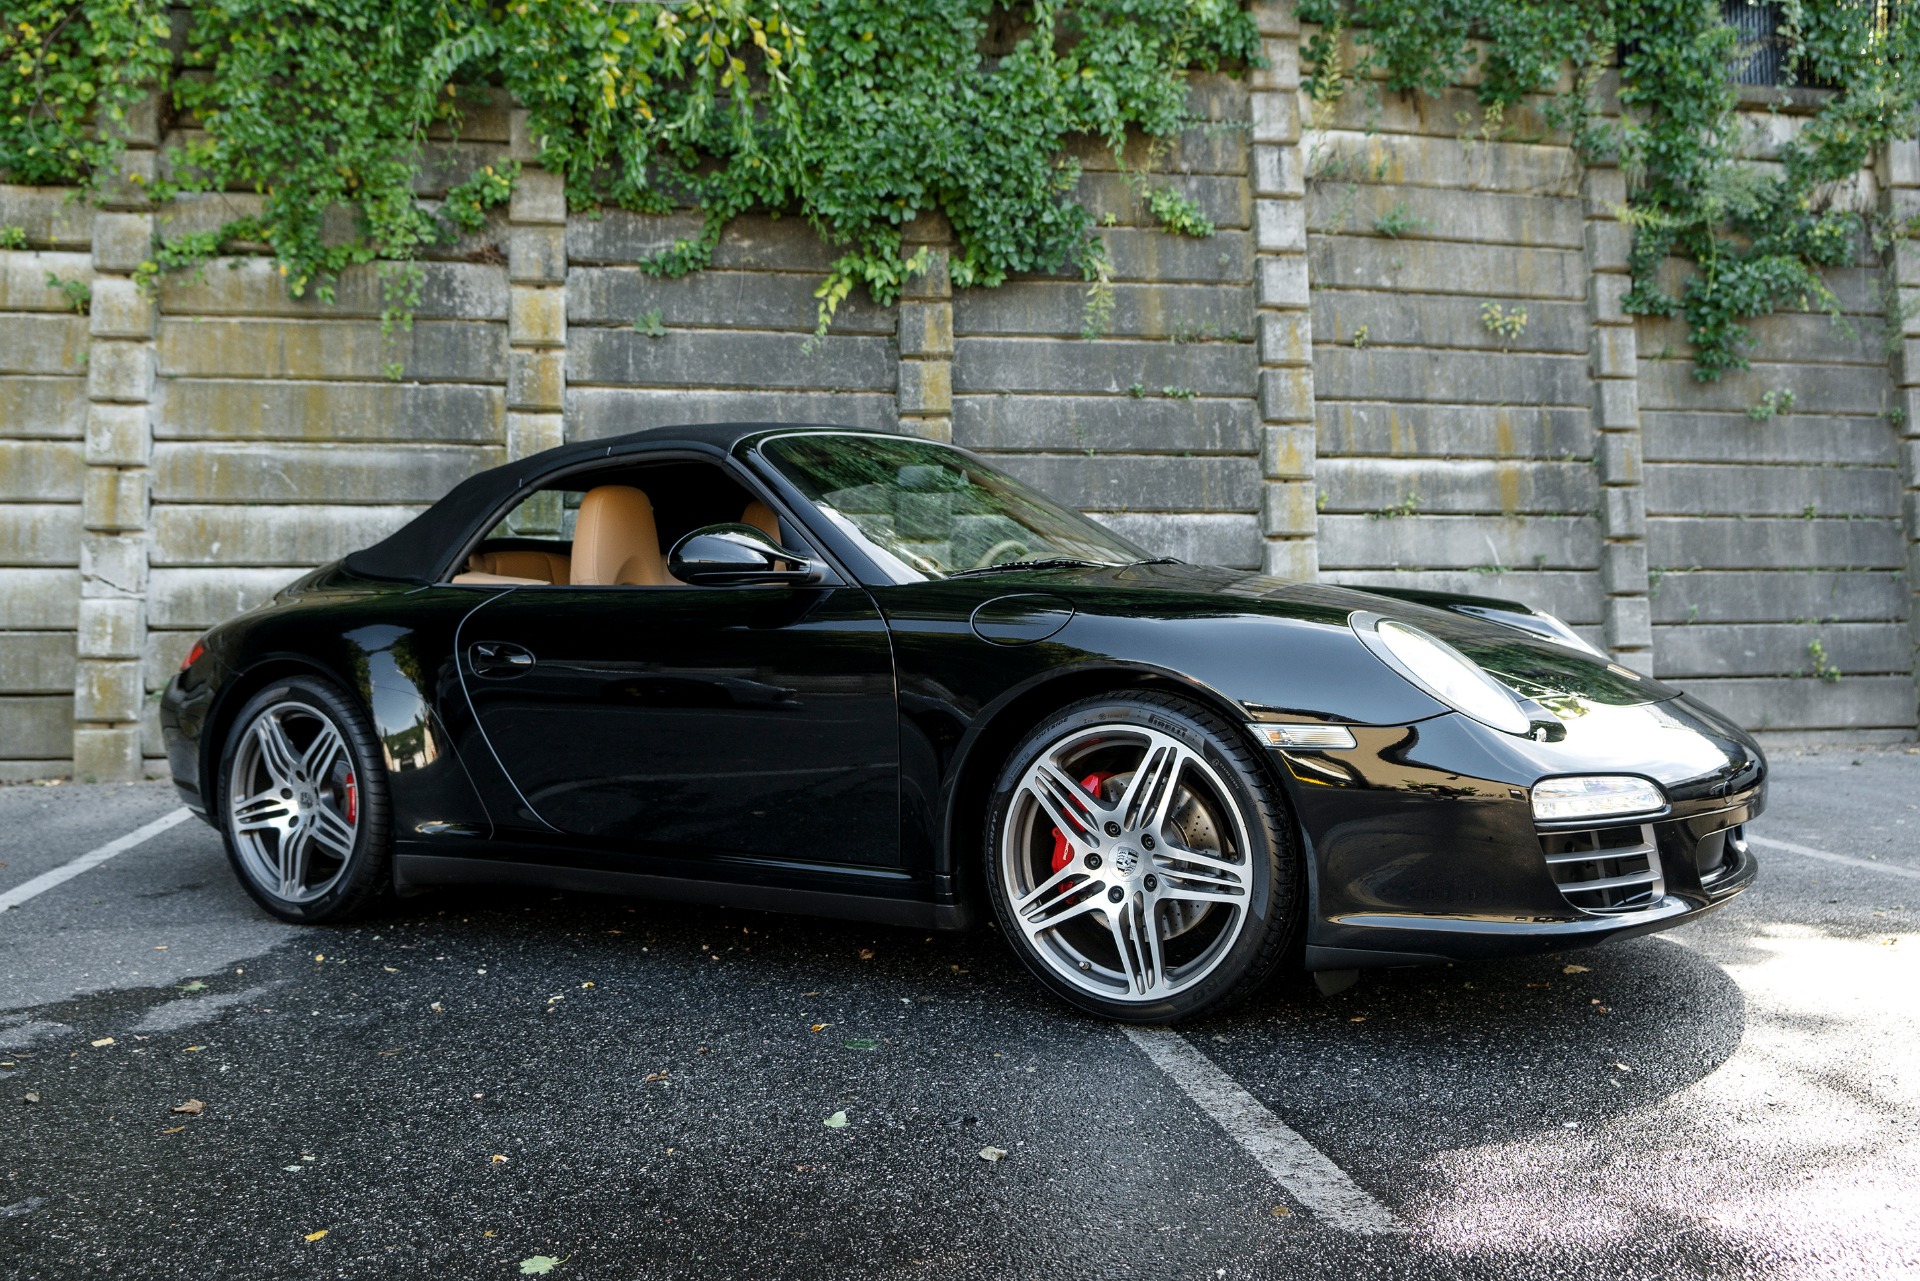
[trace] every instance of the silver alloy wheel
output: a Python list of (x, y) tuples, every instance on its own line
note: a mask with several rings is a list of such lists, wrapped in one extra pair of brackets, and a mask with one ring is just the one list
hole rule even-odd
[[(1220, 965), (1244, 930), (1251, 893), (1250, 842), (1245, 824), (1222, 777), (1185, 743), (1138, 724), (1107, 724), (1074, 731), (1050, 744), (1020, 777), (1002, 833), (998, 858), (1013, 917), (1037, 953), (1061, 979), (1102, 999), (1141, 1003), (1163, 1000), (1202, 981)], [(1082, 784), (1095, 774), (1116, 785), (1117, 796)], [(1064, 836), (1064, 866), (1052, 855)]]
[(267, 708), (247, 728), (235, 752), (227, 792), (230, 831), (247, 873), (263, 891), (289, 903), (309, 903), (322, 897), (345, 875), (354, 852), (359, 819), (357, 782), (342, 731), (326, 713), (304, 702), (286, 702)]

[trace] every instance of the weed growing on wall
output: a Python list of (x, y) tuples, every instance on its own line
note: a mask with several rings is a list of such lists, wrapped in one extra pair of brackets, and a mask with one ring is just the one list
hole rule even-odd
[[(1788, 59), (1804, 80), (1835, 87), (1827, 101), (1782, 150), (1777, 168), (1763, 171), (1735, 157), (1737, 94), (1729, 72), (1742, 51), (1716, 0), (1300, 0), (1300, 16), (1321, 28), (1304, 49), (1308, 92), (1325, 103), (1358, 86), (1437, 94), (1477, 69), (1479, 96), (1490, 117), (1530, 94), (1550, 94), (1549, 119), (1586, 159), (1617, 159), (1633, 179), (1626, 217), (1634, 231), (1630, 312), (1685, 317), (1700, 379), (1745, 367), (1754, 336), (1745, 321), (1783, 309), (1837, 306), (1819, 271), (1852, 261), (1870, 221), (1867, 212), (1845, 207), (1844, 188), (1889, 140), (1912, 136), (1920, 122), (1920, 4), (1866, 1), (1838, 3), (1786, 0), (1780, 5)], [(1621, 118), (1602, 118), (1596, 93), (1601, 73), (1617, 61)], [(1670, 257), (1693, 264), (1675, 289), (1662, 273)]]
[[(642, 264), (666, 276), (706, 267), (728, 220), (755, 208), (803, 216), (839, 252), (821, 292), (821, 325), (855, 285), (887, 304), (925, 260), (903, 254), (900, 228), (923, 212), (943, 213), (953, 227), (952, 283), (995, 286), (1014, 273), (1077, 267), (1097, 284), (1107, 277), (1092, 215), (1072, 195), (1079, 173), (1065, 153), (1071, 138), (1092, 134), (1121, 159), (1129, 129), (1164, 139), (1188, 124), (1186, 71), (1251, 64), (1259, 44), (1250, 16), (1228, 0), (722, 0), (667, 4), (585, 0), (217, 0), (192, 7), (183, 68), (170, 78), (165, 0), (15, 0), (0, 42), (0, 168), (17, 181), (95, 183), (113, 172), (116, 144), (95, 122), (117, 119), (155, 85), (198, 127), (169, 159), (157, 199), (192, 191), (256, 192), (260, 207), (215, 232), (163, 243), (153, 272), (201, 260), (238, 239), (268, 243), (294, 291), (320, 291), (346, 266), (380, 259), (406, 263), (484, 222), (485, 210), (507, 199), (517, 176), (512, 166), (446, 174), (452, 151), (429, 144), (429, 130), (459, 131), (480, 85), (504, 90), (525, 107), (545, 165), (564, 176), (569, 204), (659, 212), (689, 204), (702, 211), (701, 230)], [(1193, 202), (1153, 181), (1148, 161), (1122, 167), (1133, 192), (1168, 230), (1203, 236), (1212, 228)], [(415, 193), (451, 185), (438, 203)]]

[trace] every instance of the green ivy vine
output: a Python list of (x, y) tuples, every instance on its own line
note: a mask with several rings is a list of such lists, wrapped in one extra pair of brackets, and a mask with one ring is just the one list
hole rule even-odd
[[(1916, 229), (1885, 224), (1870, 212), (1846, 207), (1841, 195), (1888, 141), (1913, 136), (1920, 119), (1920, 5), (1889, 0), (1782, 0), (1782, 33), (1789, 61), (1802, 81), (1835, 87), (1782, 150), (1773, 169), (1742, 162), (1737, 155), (1739, 97), (1730, 72), (1742, 49), (1717, 0), (1301, 0), (1300, 16), (1320, 28), (1304, 49), (1307, 91), (1327, 103), (1361, 84), (1393, 91), (1437, 93), (1477, 68), (1481, 103), (1501, 112), (1528, 95), (1549, 94), (1548, 123), (1566, 131), (1583, 159), (1618, 161), (1631, 179), (1626, 219), (1634, 231), (1629, 312), (1684, 317), (1698, 377), (1706, 381), (1746, 365), (1754, 337), (1746, 322), (1779, 310), (1839, 307), (1820, 270), (1852, 262), (1867, 236), (1879, 249)], [(1600, 111), (1601, 72), (1618, 65), (1620, 114), (1609, 118)], [(1675, 287), (1666, 271), (1674, 258), (1691, 264)], [(1555, 91), (1570, 68), (1571, 90)]]
[[(163, 201), (192, 192), (254, 192), (258, 206), (214, 229), (165, 239), (149, 274), (199, 261), (239, 242), (266, 243), (294, 290), (327, 292), (340, 271), (353, 263), (385, 262), (392, 313), (403, 321), (424, 254), (484, 225), (487, 209), (509, 198), (518, 175), (499, 162), (461, 173), (448, 147), (487, 91), (502, 91), (526, 108), (546, 166), (562, 175), (573, 208), (700, 209), (702, 229), (641, 265), (668, 276), (706, 267), (729, 219), (755, 208), (802, 216), (840, 253), (820, 291), (822, 328), (855, 285), (887, 304), (929, 257), (903, 251), (902, 227), (925, 211), (943, 214), (953, 227), (953, 284), (995, 286), (1014, 273), (1077, 268), (1098, 284), (1108, 271), (1090, 211), (1072, 197), (1079, 171), (1066, 152), (1075, 136), (1094, 135), (1121, 157), (1129, 129), (1164, 138), (1188, 125), (1186, 71), (1248, 65), (1258, 57), (1258, 32), (1235, 0), (707, 0), (668, 4), (599, 0), (204, 0), (190, 9), (177, 66), (169, 64), (166, 0), (15, 0), (0, 39), (0, 170), (21, 181), (95, 183), (114, 168), (116, 141), (95, 122), (125, 111), (150, 85), (166, 88), (184, 141), (170, 150), (152, 194)], [(1164, 226), (1191, 235), (1213, 230), (1192, 202), (1134, 168), (1133, 188)]]

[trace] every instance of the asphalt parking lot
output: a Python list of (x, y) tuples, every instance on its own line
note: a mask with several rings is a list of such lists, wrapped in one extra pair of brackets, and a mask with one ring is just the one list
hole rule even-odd
[[(1717, 916), (1670, 934), (1553, 958), (1376, 974), (1334, 999), (1285, 983), (1252, 1005), (1147, 1043), (1047, 1001), (988, 931), (954, 937), (737, 912), (509, 890), (414, 899), (353, 928), (284, 927), (258, 912), (233, 881), (213, 833), (183, 821), (0, 914), (0, 1269), (9, 1277), (679, 1277), (1882, 1277), (1920, 1272), (1920, 758), (1898, 748), (1778, 755), (1759, 885)], [(178, 808), (170, 787), (0, 787), (0, 897)], [(1357, 1231), (1305, 1174), (1260, 1157), (1260, 1117), (1324, 1160), (1386, 1228)], [(1157, 1066), (1170, 1053), (1221, 1081), (1211, 1096)]]

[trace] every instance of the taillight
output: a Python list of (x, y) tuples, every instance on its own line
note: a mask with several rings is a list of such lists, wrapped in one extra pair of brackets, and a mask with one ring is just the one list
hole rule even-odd
[(204, 655), (206, 648), (204, 640), (197, 640), (192, 647), (181, 664), (181, 672), (189, 669)]

